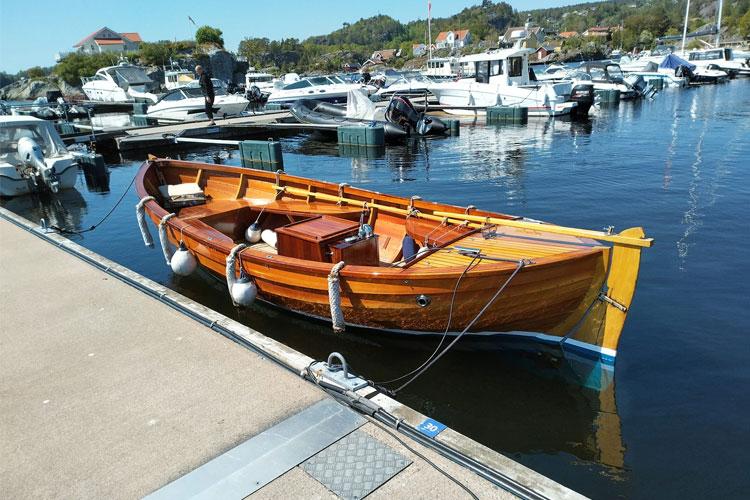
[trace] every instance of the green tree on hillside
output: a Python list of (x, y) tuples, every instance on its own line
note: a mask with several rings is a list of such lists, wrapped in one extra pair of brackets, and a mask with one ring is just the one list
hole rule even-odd
[(220, 29), (204, 25), (197, 29), (195, 37), (196, 43), (201, 44), (214, 44), (220, 47), (224, 47), (223, 33)]
[(103, 67), (115, 65), (118, 59), (118, 55), (113, 53), (84, 54), (80, 53), (73, 53), (64, 57), (53, 69), (53, 73), (60, 77), (69, 84), (77, 86), (81, 86), (81, 77), (94, 75), (97, 70)]

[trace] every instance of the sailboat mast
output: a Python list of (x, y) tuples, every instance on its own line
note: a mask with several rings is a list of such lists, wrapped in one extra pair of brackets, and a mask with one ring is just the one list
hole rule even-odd
[(428, 0), (427, 5), (428, 3), (428, 43), (429, 59), (432, 59), (432, 49), (431, 26), (431, 0)]
[(720, 36), (722, 17), (723, 0), (719, 0), (718, 18), (717, 25), (716, 41), (715, 43), (717, 48), (719, 46), (720, 40)]
[(685, 49), (685, 45), (687, 33), (688, 23), (688, 17), (690, 4), (690, 0), (687, 0), (686, 10), (685, 17), (683, 33), (682, 44), (682, 52), (684, 53)]

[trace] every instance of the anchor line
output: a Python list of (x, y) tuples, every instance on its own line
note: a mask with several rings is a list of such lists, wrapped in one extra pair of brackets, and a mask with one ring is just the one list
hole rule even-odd
[(137, 172), (131, 180), (127, 187), (113, 207), (95, 224), (86, 229), (80, 230), (73, 230), (59, 227), (58, 225), (51, 225), (50, 228), (56, 230), (61, 234), (81, 234), (95, 230), (95, 229), (106, 221), (121, 203), (132, 186), (137, 176)]
[[(523, 259), (518, 261), (515, 269), (503, 284), (499, 287), (495, 293), (463, 330), (441, 351), (436, 355), (434, 355), (424, 363), (422, 367), (418, 368), (414, 376), (409, 379), (395, 390), (390, 390), (386, 389), (390, 394), (395, 395), (413, 382), (424, 373), (452, 348), (465, 334), (481, 317), (486, 311), (497, 299), (515, 277), (529, 262)], [(481, 254), (475, 254), (475, 257), (481, 259)], [(442, 339), (440, 345), (442, 345)]]

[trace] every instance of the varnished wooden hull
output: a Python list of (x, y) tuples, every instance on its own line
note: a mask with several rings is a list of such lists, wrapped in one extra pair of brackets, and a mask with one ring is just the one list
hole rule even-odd
[[(465, 273), (467, 266), (457, 255), (444, 261), (424, 259), (422, 264), (404, 267), (345, 266), (341, 272), (341, 306), (347, 324), (399, 332), (428, 333), (459, 332), (471, 322), (516, 269), (516, 262), (494, 261), (484, 262)], [(558, 253), (538, 252), (511, 281), (503, 292), (470, 329), (472, 333), (482, 335), (507, 332), (537, 332), (547, 339), (571, 338), (577, 344), (588, 345), (593, 356), (606, 361), (614, 359), (619, 335), (606, 337), (603, 326), (604, 315), (597, 299), (607, 278), (611, 248), (589, 240), (577, 238), (555, 243), (547, 235), (539, 241), (563, 249)], [(256, 282), (261, 299), (284, 309), (320, 318), (331, 318), (327, 280), (332, 263), (307, 261), (247, 248), (241, 253), (240, 266)], [(227, 256), (248, 223), (246, 217), (238, 212), (225, 215), (194, 219), (174, 217), (167, 223), (169, 240), (175, 245), (182, 239), (203, 268), (224, 277)], [(250, 195), (255, 177), (264, 182), (276, 182), (272, 174), (229, 167), (166, 161), (145, 163), (136, 184), (140, 198), (155, 193), (154, 168), (161, 168), (176, 182), (199, 180), (206, 175), (203, 183), (207, 192), (232, 193), (238, 199), (254, 201)], [(284, 175), (285, 185), (304, 185), (317, 192), (336, 191), (335, 185)], [(523, 238), (527, 238), (538, 246), (539, 235), (533, 231), (509, 238), (518, 244), (506, 252), (536, 252)], [(400, 198), (347, 188), (347, 194), (382, 203), (409, 203)], [(168, 213), (157, 201), (146, 202), (146, 211), (156, 225)], [(419, 210), (462, 211), (460, 207), (420, 202)], [(427, 296), (429, 303), (426, 307), (417, 303), (418, 296)], [(473, 211), (483, 216), (511, 217), (487, 212)], [(387, 232), (386, 216), (383, 212), (382, 230)], [(215, 231), (215, 227), (226, 228), (222, 234)], [(600, 319), (590, 317), (594, 310)], [(289, 203), (300, 201), (290, 196)], [(473, 242), (483, 241), (475, 236)]]

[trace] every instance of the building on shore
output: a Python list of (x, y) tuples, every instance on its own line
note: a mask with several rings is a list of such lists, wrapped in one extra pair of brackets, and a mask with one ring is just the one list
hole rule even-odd
[(137, 51), (142, 41), (140, 35), (136, 32), (128, 32), (118, 33), (107, 27), (103, 27), (84, 38), (72, 47), (78, 52), (88, 54), (111, 52), (124, 52)]

